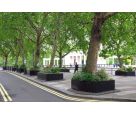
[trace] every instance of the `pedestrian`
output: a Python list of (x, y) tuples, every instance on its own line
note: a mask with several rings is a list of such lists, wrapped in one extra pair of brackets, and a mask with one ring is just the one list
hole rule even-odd
[(75, 65), (74, 74), (77, 70), (78, 72), (78, 66), (77, 61)]

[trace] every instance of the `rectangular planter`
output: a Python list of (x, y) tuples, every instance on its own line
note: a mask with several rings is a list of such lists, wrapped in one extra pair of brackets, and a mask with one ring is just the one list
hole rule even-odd
[(70, 70), (68, 69), (62, 68), (61, 67), (60, 72), (70, 72)]
[(7, 67), (3, 67), (3, 70), (7, 70)]
[(12, 70), (12, 66), (10, 66), (9, 70), (11, 71)]
[(101, 81), (96, 82), (90, 81), (83, 81), (75, 80), (71, 80), (71, 88), (78, 91), (82, 91), (96, 93), (102, 92), (106, 91), (115, 90), (115, 80)]
[(115, 75), (122, 76), (135, 76), (135, 72), (134, 71), (132, 72), (126, 72), (117, 70), (116, 72), (115, 70)]
[(25, 68), (24, 73), (25, 74), (27, 74), (27, 70)]
[(12, 67), (12, 71), (17, 71), (17, 68), (16, 67)]
[(8, 65), (6, 68), (6, 70), (9, 70), (10, 69)]
[(38, 74), (39, 70), (27, 70), (27, 74), (31, 76), (33, 76), (37, 75), (37, 72)]
[(25, 69), (21, 68), (20, 68), (16, 71), (20, 73), (26, 72), (25, 71)]
[(62, 80), (63, 78), (63, 74), (61, 73), (44, 73), (38, 72), (38, 76), (37, 74), (38, 78), (39, 79), (48, 81), (57, 80)]

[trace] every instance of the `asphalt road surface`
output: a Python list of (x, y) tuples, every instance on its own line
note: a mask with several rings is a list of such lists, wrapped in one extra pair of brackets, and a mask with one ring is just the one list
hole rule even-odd
[(13, 102), (65, 102), (70, 100), (65, 100), (52, 94), (41, 89), (26, 82), (18, 78), (17, 77), (4, 72), (0, 71), (0, 82), (4, 87), (12, 99)]

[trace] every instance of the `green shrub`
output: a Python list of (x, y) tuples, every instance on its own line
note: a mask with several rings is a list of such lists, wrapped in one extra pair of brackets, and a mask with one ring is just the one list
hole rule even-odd
[(59, 73), (60, 72), (60, 68), (56, 67), (51, 68), (45, 67), (47, 68), (43, 68), (41, 71), (41, 72), (48, 73)]
[(32, 66), (27, 69), (32, 71), (35, 70), (33, 71), (38, 70), (39, 70), (39, 67), (36, 67)]
[(131, 67), (126, 68), (127, 73), (128, 72), (130, 72), (134, 71), (134, 68), (130, 66)]
[(123, 67), (118, 69), (118, 71), (131, 72), (135, 71), (134, 68), (130, 66), (128, 67), (123, 66)]
[(126, 67), (124, 65), (123, 67), (118, 69), (120, 71), (124, 71), (125, 72), (126, 71)]
[(14, 67), (18, 68), (18, 65), (16, 64), (15, 63)]
[(23, 63), (20, 67), (20, 69), (26, 69), (26, 65), (24, 64)]
[(59, 73), (60, 72), (60, 68), (54, 67), (55, 68), (51, 68), (50, 71), (53, 73)]
[(97, 75), (100, 79), (101, 80), (108, 80), (110, 78), (108, 74), (106, 73), (104, 69), (100, 69), (102, 70), (98, 70), (96, 73), (96, 77)]
[(72, 79), (74, 80), (87, 81), (95, 81), (95, 76), (92, 74), (85, 72), (78, 72), (76, 73), (75, 73)]
[(86, 72), (79, 72), (75, 73), (72, 79), (74, 80), (87, 81), (97, 81), (95, 82), (100, 81), (106, 81), (111, 79), (109, 75), (104, 71), (106, 70), (101, 69), (103, 70), (100, 70), (94, 74)]

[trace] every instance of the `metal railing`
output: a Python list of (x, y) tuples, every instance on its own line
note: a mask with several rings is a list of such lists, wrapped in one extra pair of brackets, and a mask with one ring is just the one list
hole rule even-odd
[[(105, 69), (106, 72), (110, 75), (114, 76), (115, 75), (115, 71), (119, 68), (117, 65), (105, 64), (97, 64), (97, 70), (104, 69)], [(75, 66), (74, 65), (70, 66), (71, 65), (66, 65), (62, 67), (65, 67), (73, 71), (75, 68)], [(79, 65), (79, 70), (77, 71), (81, 71), (82, 69), (85, 65)]]

